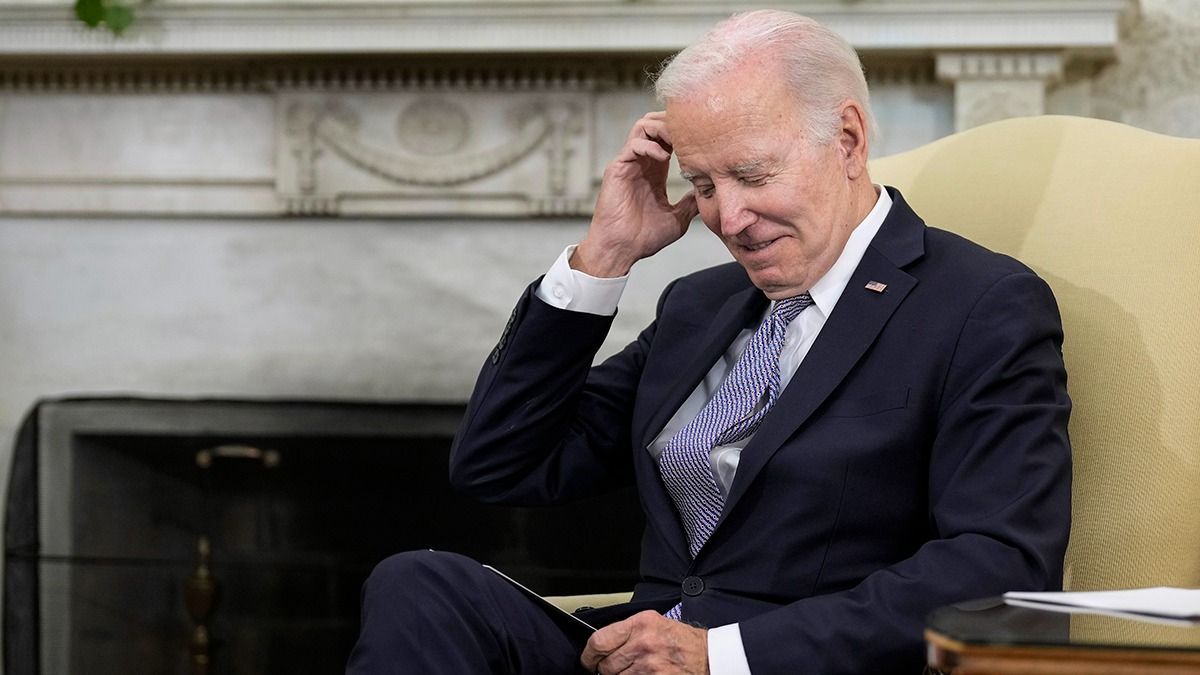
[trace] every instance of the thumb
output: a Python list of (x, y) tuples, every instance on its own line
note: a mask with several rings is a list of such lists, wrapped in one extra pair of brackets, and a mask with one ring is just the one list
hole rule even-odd
[(621, 647), (629, 638), (632, 630), (627, 620), (608, 625), (598, 630), (590, 637), (580, 658), (582, 665), (590, 672), (594, 672), (600, 661)]
[(696, 195), (694, 190), (689, 190), (672, 208), (674, 214), (677, 220), (684, 229), (697, 216), (699, 212)]
[(686, 225), (700, 213), (700, 208), (696, 203), (696, 190), (689, 190), (683, 197), (679, 197), (679, 201), (671, 208), (679, 221), (679, 225)]

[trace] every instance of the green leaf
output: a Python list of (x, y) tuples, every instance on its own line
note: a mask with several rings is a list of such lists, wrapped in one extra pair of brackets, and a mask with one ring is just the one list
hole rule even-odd
[(75, 0), (75, 11), (76, 17), (90, 27), (95, 28), (105, 19), (106, 10), (103, 4), (103, 0)]
[(104, 21), (115, 34), (120, 34), (131, 25), (134, 19), (134, 13), (132, 8), (122, 5), (112, 5), (107, 8)]

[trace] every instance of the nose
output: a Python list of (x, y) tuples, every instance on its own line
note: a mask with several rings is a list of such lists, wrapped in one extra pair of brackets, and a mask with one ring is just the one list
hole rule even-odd
[(718, 190), (714, 193), (719, 221), (720, 232), (722, 236), (729, 237), (736, 236), (752, 224), (755, 219), (754, 213), (748, 208), (742, 196), (736, 188), (723, 190)]

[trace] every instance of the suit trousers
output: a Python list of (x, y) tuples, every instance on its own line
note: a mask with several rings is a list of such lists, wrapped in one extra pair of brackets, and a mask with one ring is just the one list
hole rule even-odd
[(511, 674), (526, 673), (574, 675), (585, 672), (579, 662), (581, 646), (569, 639), (547, 612), (515, 587), (477, 562), (458, 554), (417, 550), (388, 557), (375, 568), (363, 587), (362, 629), (345, 672), (356, 675), (438, 675)]

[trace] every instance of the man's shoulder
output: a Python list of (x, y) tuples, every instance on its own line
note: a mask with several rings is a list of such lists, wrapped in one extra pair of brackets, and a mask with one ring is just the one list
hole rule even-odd
[(917, 280), (913, 293), (911, 307), (917, 311), (932, 312), (936, 307), (936, 315), (951, 322), (971, 314), (985, 298), (998, 294), (1007, 295), (1019, 292), (1024, 297), (1053, 302), (1053, 294), (1045, 280), (1035, 271), (1016, 258), (994, 251), (953, 232), (927, 226), (925, 234), (925, 252), (921, 258), (905, 270)]
[(925, 235), (926, 250), (923, 262), (927, 270), (936, 270), (952, 276), (965, 279), (992, 280), (1013, 274), (1035, 274), (1028, 266), (1011, 256), (995, 251), (954, 232), (930, 226), (926, 228)]

